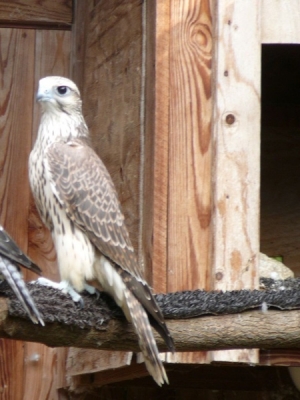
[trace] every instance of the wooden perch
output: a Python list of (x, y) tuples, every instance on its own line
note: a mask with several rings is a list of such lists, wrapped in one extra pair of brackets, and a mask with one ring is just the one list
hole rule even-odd
[[(68, 346), (109, 350), (139, 351), (135, 334), (113, 302), (109, 300), (107, 296), (101, 295), (100, 299), (96, 299), (89, 295), (83, 295), (85, 305), (83, 309), (78, 308), (67, 296), (52, 288), (44, 288), (33, 285), (29, 285), (32, 294), (45, 319), (46, 326), (35, 325), (27, 319), (20, 305), (8, 288), (4, 294), (10, 298), (0, 297), (0, 337), (27, 341), (40, 342), (52, 347)], [(300, 348), (300, 310), (279, 311), (274, 309), (264, 312), (260, 309), (227, 315), (216, 315), (182, 319), (168, 319), (167, 323), (175, 341), (176, 351), (189, 351), (218, 349), (261, 348), (267, 349), (282, 348)], [(295, 305), (288, 308), (298, 307), (298, 291), (288, 290), (283, 290), (279, 292), (246, 291), (219, 293), (208, 293), (199, 291), (157, 296), (164, 313), (168, 315), (168, 310), (164, 310), (164, 301), (169, 298), (168, 305), (172, 308), (176, 302), (173, 298), (178, 296), (184, 299), (188, 299), (187, 303), (191, 303), (191, 299), (201, 295), (206, 296), (207, 303), (213, 302), (215, 298), (222, 309), (230, 296), (236, 306), (241, 296), (248, 298), (270, 295), (274, 303), (274, 296), (290, 299), (295, 291), (297, 297)], [(166, 349), (160, 337), (155, 335), (161, 352)], [(250, 309), (255, 306), (247, 304)], [(260, 308), (260, 303), (255, 305)]]
[[(300, 310), (286, 311), (279, 311), (271, 310), (264, 313), (260, 311), (254, 311), (231, 315), (209, 316), (182, 320), (169, 320), (168, 325), (175, 341), (177, 351), (189, 351), (218, 349), (259, 348), (269, 349), (278, 348), (300, 348)], [(27, 341), (40, 342), (52, 347), (68, 346), (109, 350), (139, 351), (136, 336), (128, 323), (124, 320), (111, 319), (101, 331), (94, 328), (84, 329), (61, 323), (47, 323), (45, 328), (39, 325), (33, 325), (31, 321), (15, 317), (8, 316), (8, 301), (1, 297), (0, 306), (0, 337)], [(160, 350), (166, 350), (161, 338), (156, 335)]]

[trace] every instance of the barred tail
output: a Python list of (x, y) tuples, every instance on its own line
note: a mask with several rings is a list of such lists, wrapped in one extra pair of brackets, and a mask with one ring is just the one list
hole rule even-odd
[(20, 272), (18, 271), (17, 267), (12, 264), (9, 260), (4, 257), (0, 257), (0, 272), (4, 277), (10, 286), (28, 314), (33, 323), (39, 323), (43, 326), (45, 325), (43, 320), (28, 290)]
[(130, 319), (134, 327), (136, 333), (138, 337), (139, 345), (141, 349), (147, 369), (148, 371), (159, 386), (161, 386), (164, 382), (169, 383), (163, 364), (159, 357), (159, 352), (155, 341), (150, 323), (146, 312), (143, 307), (132, 293), (126, 288), (125, 289), (124, 293), (127, 305), (129, 316), (130, 314)]

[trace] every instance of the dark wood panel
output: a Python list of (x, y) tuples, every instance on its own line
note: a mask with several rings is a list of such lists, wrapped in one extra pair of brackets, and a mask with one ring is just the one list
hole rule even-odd
[(142, 12), (142, 3), (138, 0), (123, 1), (117, 0), (102, 2), (87, 2), (87, 6), (83, 14), (76, 15), (76, 23), (79, 30), (84, 24), (88, 30), (84, 33), (85, 48), (79, 45), (80, 37), (80, 32), (73, 31), (77, 38), (74, 46), (73, 65), (80, 64), (81, 72), (75, 74), (82, 82), (78, 85), (82, 88), (83, 112), (91, 133), (93, 145), (108, 169), (116, 186), (125, 216), (128, 228), (135, 248), (138, 249), (139, 233), (140, 163), (141, 148), (140, 143), (140, 112), (141, 90)]
[[(294, 386), (288, 372), (287, 368), (280, 367), (228, 366), (174, 365), (168, 365), (168, 374), (171, 385), (165, 385), (160, 388), (152, 381), (150, 377), (133, 380), (124, 381), (104, 386), (97, 374), (88, 376), (82, 381), (83, 385), (76, 388), (78, 392), (84, 388), (89, 389), (89, 399), (117, 400), (121, 399), (126, 400), (134, 399), (139, 400), (150, 400), (154, 399), (161, 400), (169, 399), (176, 400), (251, 400), (300, 399), (300, 394)], [(92, 389), (90, 383), (92, 380), (94, 383)], [(79, 399), (76, 397), (71, 395), (71, 399)]]
[[(35, 32), (31, 30), (7, 29), (0, 29), (1, 44), (0, 51), (1, 66), (0, 97), (0, 109), (1, 117), (0, 128), (1, 132), (0, 139), (0, 221), (24, 251), (27, 252), (27, 223), (29, 203), (29, 191), (27, 162), (31, 146), (32, 112), (32, 105), (34, 81), (34, 44)], [(19, 400), (23, 399), (24, 355), (24, 343), (5, 340), (1, 340), (0, 352), (1, 356), (0, 375), (1, 399), (6, 400), (12, 399)]]

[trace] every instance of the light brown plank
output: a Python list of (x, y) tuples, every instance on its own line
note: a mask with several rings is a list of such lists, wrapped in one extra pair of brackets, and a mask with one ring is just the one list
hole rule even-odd
[(16, 1), (6, 0), (0, 0), (0, 25), (29, 25), (32, 27), (42, 25), (53, 26), (56, 28), (63, 28), (65, 29), (70, 27), (72, 22), (72, 0), (46, 0), (42, 1), (36, 0), (20, 0)]
[[(150, 31), (148, 34), (155, 41), (153, 54), (155, 67), (154, 82), (154, 119), (152, 136), (154, 141), (153, 146), (153, 185), (153, 223), (152, 274), (152, 283), (153, 287), (156, 292), (167, 292), (167, 218), (168, 196), (168, 158), (169, 124), (169, 73), (170, 39), (170, 1), (158, 0), (152, 16), (155, 26), (154, 33)], [(150, 169), (152, 165), (146, 165), (146, 168)], [(149, 103), (147, 103), (147, 110), (149, 110)], [(148, 132), (149, 137), (152, 132)], [(151, 57), (150, 53), (146, 56)]]
[[(228, 0), (217, 4), (215, 18), (215, 53), (214, 120), (214, 162), (213, 166), (214, 186), (213, 243), (213, 268), (214, 290), (248, 289), (258, 287), (259, 217), (260, 141), (260, 68), (261, 60), (260, 27), (260, 2), (256, 0), (238, 0), (234, 2)], [(246, 352), (242, 350), (235, 353), (219, 352), (214, 354), (214, 360), (256, 362), (257, 358), (256, 352)]]
[(132, 352), (121, 352), (119, 351), (113, 352), (97, 350), (92, 351), (87, 349), (70, 348), (68, 354), (67, 363), (66, 367), (68, 376), (72, 376), (89, 373), (97, 372), (102, 371), (108, 369), (114, 369), (130, 365), (132, 357)]
[(297, 0), (262, 0), (261, 5), (262, 5), (261, 12), (261, 39), (262, 43), (300, 43), (300, 32), (299, 28), (300, 10), (300, 2)]
[[(209, 0), (195, 1), (171, 0), (169, 7), (169, 25), (164, 25), (163, 19), (161, 33), (157, 40), (159, 45), (157, 59), (164, 61), (168, 76), (163, 76), (165, 70), (159, 71), (162, 80), (157, 82), (160, 97), (159, 112), (163, 130), (168, 125), (168, 138), (157, 129), (157, 144), (160, 148), (156, 161), (161, 169), (166, 162), (164, 158), (160, 159), (162, 153), (168, 158), (168, 172), (161, 174), (158, 168), (155, 181), (160, 182), (159, 192), (154, 192), (159, 199), (167, 194), (167, 290), (171, 291), (201, 288), (207, 288), (209, 284), (211, 196), (211, 141), (210, 136), (212, 108), (211, 100), (212, 21)], [(165, 360), (169, 362), (190, 363), (210, 362), (210, 353), (196, 352), (195, 353), (167, 354)], [(168, 98), (166, 94), (166, 89), (161, 81), (169, 78)], [(169, 29), (169, 50), (166, 44), (168, 36), (164, 29)], [(156, 14), (160, 21), (160, 13)]]
[[(17, 400), (23, 400), (23, 389), (24, 391), (23, 382), (23, 351), (22, 342), (12, 341), (1, 339), (0, 342), (0, 372), (0, 393), (1, 399), (6, 400), (16, 399)], [(18, 382), (18, 385), (15, 383)], [(14, 362), (10, 361), (14, 360)]]
[(208, 0), (171, 0), (170, 41), (170, 86), (169, 90), (170, 102), (169, 148), (168, 227), (168, 283), (167, 287), (169, 291), (202, 288), (207, 287), (209, 279), (208, 267), (210, 256), (211, 188), (211, 140), (210, 135), (212, 106), (211, 101), (211, 73), (212, 39), (211, 13)]
[(59, 396), (57, 390), (58, 388), (66, 386), (65, 375), (66, 348), (50, 348), (44, 345), (37, 343), (28, 343), (27, 341), (26, 346), (25, 366), (24, 375), (24, 391), (22, 400), (30, 400), (49, 399), (58, 400)]

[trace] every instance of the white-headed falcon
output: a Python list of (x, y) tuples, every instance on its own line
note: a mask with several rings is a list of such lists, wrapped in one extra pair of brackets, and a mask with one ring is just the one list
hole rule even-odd
[(26, 256), (0, 224), (0, 273), (10, 286), (28, 314), (31, 320), (35, 323), (39, 322), (44, 326), (43, 320), (26, 286), (21, 274), (18, 269), (17, 264), (21, 265), (33, 271), (39, 275), (41, 272), (40, 268), (35, 264)]
[(97, 282), (103, 290), (113, 297), (135, 329), (148, 371), (159, 385), (168, 381), (165, 370), (160, 358), (149, 320), (165, 341), (169, 350), (174, 352), (174, 344), (163, 317), (149, 287), (140, 274), (138, 262), (124, 220), (113, 182), (105, 166), (89, 144), (89, 132), (82, 113), (82, 104), (78, 88), (71, 80), (61, 77), (50, 76), (40, 80), (37, 95), (37, 99), (41, 106), (41, 119), (36, 142), (30, 156), (29, 165), (29, 175), (32, 191), (41, 217), (46, 226), (51, 230), (56, 250), (59, 269), (64, 291), (70, 293), (76, 302), (80, 299), (79, 293), (85, 289), (93, 293), (90, 285)]

